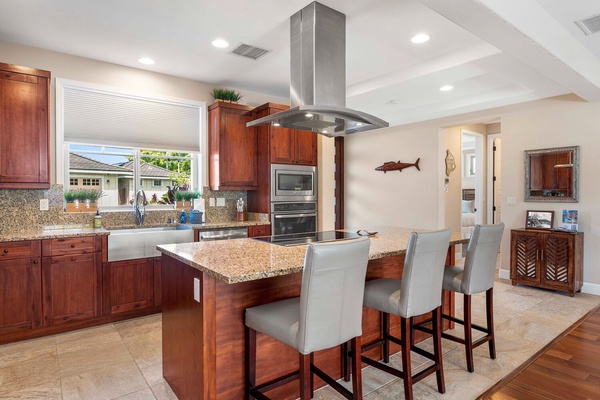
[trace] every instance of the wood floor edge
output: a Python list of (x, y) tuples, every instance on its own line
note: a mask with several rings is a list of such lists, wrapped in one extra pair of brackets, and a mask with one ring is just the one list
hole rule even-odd
[(600, 304), (588, 312), (550, 342), (543, 347), (517, 368), (500, 380), (478, 397), (476, 400), (490, 400), (492, 395), (504, 386), (545, 353), (549, 349), (559, 341), (568, 335), (592, 315), (600, 309)]

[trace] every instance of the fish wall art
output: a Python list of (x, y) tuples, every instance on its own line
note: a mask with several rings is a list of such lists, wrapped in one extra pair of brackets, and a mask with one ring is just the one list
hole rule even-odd
[(420, 171), (419, 163), (420, 159), (419, 157), (414, 164), (407, 163), (403, 163), (399, 160), (398, 162), (389, 161), (391, 162), (385, 162), (380, 166), (375, 168), (376, 171), (383, 171), (385, 174), (389, 171), (395, 171), (397, 170), (401, 172), (404, 169), (410, 167), (416, 167), (416, 169)]

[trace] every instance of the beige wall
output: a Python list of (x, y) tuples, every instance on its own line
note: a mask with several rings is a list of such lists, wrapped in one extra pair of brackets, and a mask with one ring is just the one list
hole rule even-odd
[(335, 213), (334, 204), (335, 189), (334, 182), (334, 166), (335, 144), (334, 139), (326, 137), (322, 135), (318, 135), (318, 206), (318, 230), (331, 230), (335, 229), (335, 222), (334, 217)]
[[(502, 219), (509, 228), (505, 233), (502, 245), (502, 251), (506, 256), (502, 258), (502, 269), (509, 269), (509, 229), (524, 226), (526, 210), (555, 210), (555, 221), (563, 209), (579, 209), (580, 229), (585, 233), (584, 248), (584, 282), (600, 285), (600, 162), (600, 103), (587, 103), (574, 96), (563, 96), (531, 103), (516, 110), (501, 114), (502, 130)], [(557, 147), (564, 146), (580, 146), (580, 203), (540, 203), (524, 202), (524, 150)], [(506, 206), (506, 196), (513, 196), (517, 198), (517, 206)], [(586, 291), (595, 290), (585, 286)]]
[[(345, 140), (345, 226), (352, 229), (374, 228), (378, 226), (399, 226), (432, 229), (436, 229), (439, 225), (438, 201), (443, 182), (437, 153), (440, 146), (440, 137), (437, 127), (429, 127), (420, 128), (390, 128), (348, 136)], [(405, 169), (401, 172), (395, 171), (384, 173), (374, 169), (387, 161), (414, 163), (419, 157), (421, 172), (413, 167)]]
[[(213, 100), (209, 92), (220, 85), (190, 80), (94, 60), (12, 43), (0, 41), (0, 62), (47, 70), (51, 71), (52, 75), (50, 98), (51, 96), (51, 182), (56, 182), (56, 167), (54, 162), (55, 142), (55, 78), (60, 78), (91, 83), (125, 89), (204, 102), (209, 105)], [(247, 91), (240, 90), (244, 96), (242, 103), (250, 105), (260, 105), (268, 101), (289, 104), (289, 100)], [(201, 142), (206, 145), (206, 141)]]

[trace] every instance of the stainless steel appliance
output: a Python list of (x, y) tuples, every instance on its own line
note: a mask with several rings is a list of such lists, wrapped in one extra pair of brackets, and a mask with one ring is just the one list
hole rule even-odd
[(243, 238), (247, 238), (247, 227), (241, 228), (222, 228), (210, 230), (203, 230), (199, 231), (200, 241), (208, 241), (223, 240)]
[(274, 236), (258, 237), (252, 239), (266, 242), (283, 246), (290, 246), (301, 245), (311, 243), (316, 243), (336, 241), (352, 239), (363, 236), (353, 232), (337, 231), (324, 231), (320, 232), (313, 232), (310, 234), (290, 234)]
[(346, 38), (345, 15), (317, 2), (313, 2), (290, 17), (291, 47), (291, 72), (290, 91), (292, 108), (281, 112), (248, 122), (246, 126), (269, 125), (312, 131), (329, 137), (340, 136), (390, 126), (387, 122), (366, 113), (346, 108), (346, 78), (345, 73), (346, 51)]
[(317, 202), (317, 169), (313, 166), (290, 165), (282, 164), (271, 164), (271, 202)]
[(300, 234), (313, 234), (317, 229), (317, 207), (315, 202), (302, 202), (300, 203), (272, 203), (271, 224), (271, 235)]

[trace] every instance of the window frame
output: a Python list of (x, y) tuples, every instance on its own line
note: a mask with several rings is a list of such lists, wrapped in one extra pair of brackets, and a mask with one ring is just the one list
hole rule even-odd
[[(198, 152), (192, 152), (185, 150), (169, 149), (169, 151), (192, 153), (192, 175), (197, 180), (191, 184), (196, 190), (203, 191), (204, 182), (208, 182), (208, 136), (207, 132), (208, 126), (208, 114), (206, 102), (139, 91), (128, 88), (121, 88), (65, 79), (57, 77), (55, 81), (55, 96), (56, 140), (55, 164), (56, 170), (55, 178), (57, 184), (63, 185), (63, 190), (68, 187), (69, 177), (68, 161), (69, 157), (68, 143), (64, 142), (64, 87), (81, 88), (111, 92), (116, 94), (136, 96), (153, 100), (177, 102), (197, 107), (200, 115), (200, 124), (199, 128), (200, 140), (200, 148)], [(123, 210), (125, 206), (106, 206), (102, 209), (113, 208)], [(139, 175), (135, 181), (139, 187), (140, 183)], [(85, 144), (83, 143), (71, 143), (75, 144)]]

